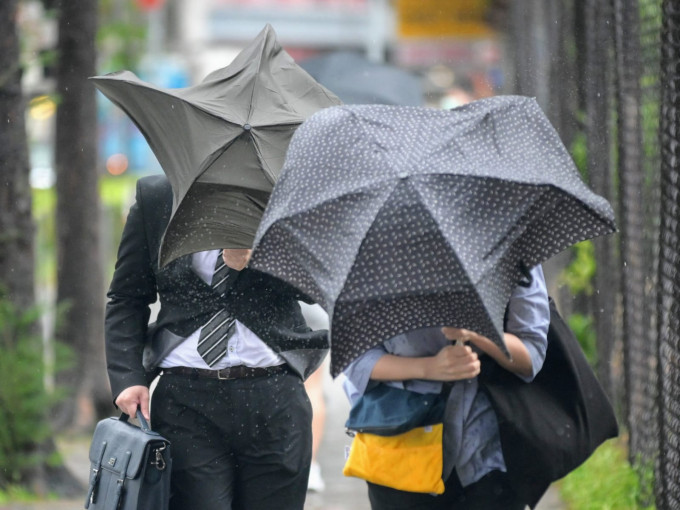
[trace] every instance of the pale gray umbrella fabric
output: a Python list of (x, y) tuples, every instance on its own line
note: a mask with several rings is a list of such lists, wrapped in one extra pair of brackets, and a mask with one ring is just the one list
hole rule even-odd
[(181, 255), (216, 248), (250, 248), (262, 213), (281, 168), (290, 139), (297, 127), (312, 114), (325, 107), (341, 104), (340, 100), (301, 69), (277, 41), (275, 32), (269, 24), (229, 65), (210, 74), (198, 85), (180, 89), (164, 89), (142, 81), (129, 70), (91, 78), (98, 89), (129, 115), (145, 137), (171, 183), (174, 197), (172, 216), (161, 245), (159, 260), (161, 267)]
[(283, 169), (257, 232), (250, 265), (295, 285), (321, 304), (330, 315), (331, 369), (334, 376), (365, 350), (401, 332), (432, 326), (450, 325), (475, 330), (505, 348), (502, 337), (504, 311), (512, 289), (523, 276), (523, 266), (532, 267), (577, 242), (616, 231), (611, 205), (585, 185), (557, 134), (533, 98), (500, 95), (448, 111), (422, 107), (351, 105), (329, 108), (310, 117), (293, 136)]

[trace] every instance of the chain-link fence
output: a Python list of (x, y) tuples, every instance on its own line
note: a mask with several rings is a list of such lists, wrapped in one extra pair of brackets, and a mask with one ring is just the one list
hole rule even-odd
[(680, 209), (679, 204), (680, 188), (680, 7), (675, 0), (664, 0), (663, 5), (661, 39), (661, 110), (660, 133), (661, 161), (661, 224), (658, 290), (658, 356), (659, 396), (658, 400), (659, 426), (659, 465), (657, 481), (657, 507), (661, 509), (680, 509), (680, 503), (680, 277), (680, 242), (679, 227)]
[(654, 493), (641, 493), (641, 505), (656, 504), (657, 509), (680, 509), (680, 4), (675, 0), (528, 0), (510, 3), (509, 39), (513, 89), (507, 92), (535, 95), (569, 147), (582, 136), (587, 152), (585, 174), (592, 188), (611, 202), (617, 213), (619, 234), (595, 241), (597, 269), (592, 297), (571, 302), (571, 310), (592, 315), (598, 343), (598, 376), (615, 403), (629, 439), (629, 459), (641, 474), (655, 473)]

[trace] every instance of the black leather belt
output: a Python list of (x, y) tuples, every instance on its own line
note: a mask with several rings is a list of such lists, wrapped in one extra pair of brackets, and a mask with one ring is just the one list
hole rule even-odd
[(163, 368), (163, 373), (167, 374), (180, 375), (195, 378), (209, 378), (223, 380), (231, 380), (235, 379), (260, 377), (285, 372), (287, 371), (285, 364), (281, 365), (268, 367), (248, 367), (244, 365), (239, 365), (225, 368), (218, 370), (194, 368), (190, 367), (177, 367)]

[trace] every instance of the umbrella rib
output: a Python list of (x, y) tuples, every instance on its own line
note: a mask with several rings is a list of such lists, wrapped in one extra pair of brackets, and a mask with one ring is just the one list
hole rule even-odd
[[(339, 195), (334, 195), (309, 205), (306, 201), (300, 199), (297, 203), (304, 207), (288, 211), (286, 213), (290, 216), (309, 213), (315, 209), (320, 208), (336, 200), (344, 198), (350, 195), (359, 194), (363, 193), (367, 191), (375, 190), (374, 182), (373, 183), (349, 190), (341, 190)], [(383, 179), (377, 182), (379, 184), (395, 186), (394, 179)], [(288, 192), (280, 185), (279, 190), (279, 195), (286, 195)], [(296, 202), (295, 199), (294, 197), (289, 204)], [(384, 203), (380, 206), (379, 211), (384, 205)]]
[[(258, 56), (257, 66), (256, 79), (259, 79), (260, 73), (264, 59), (264, 46), (263, 46)], [(247, 117), (249, 121), (253, 110), (253, 101), (255, 94), (255, 83), (254, 81), (251, 91), (251, 95), (249, 105), (249, 109)]]
[[(209, 116), (234, 125), (235, 126), (241, 127), (240, 124), (225, 118), (207, 109), (199, 104), (197, 104), (177, 94), (177, 92), (181, 92), (182, 90), (186, 90), (191, 87), (172, 89), (174, 93), (162, 88), (153, 85), (142, 80), (135, 81), (131, 80), (120, 80), (129, 85), (139, 86), (177, 100), (194, 108), (204, 113)], [(122, 109), (123, 109), (118, 102), (111, 100), (115, 103)], [(131, 117), (127, 110), (124, 111)]]
[[(358, 256), (362, 250), (367, 239), (367, 233), (373, 225), (375, 221), (371, 221), (366, 232), (365, 231), (361, 237), (362, 241), (360, 243), (350, 266), (350, 270), (347, 271), (341, 288), (344, 288), (351, 272), (351, 268), (355, 265)], [(386, 193), (382, 203), (377, 209), (374, 218), (377, 217), (389, 201), (391, 197), (395, 192), (401, 179), (400, 179), (392, 183), (392, 189), (387, 193)], [(452, 254), (457, 260), (458, 257), (454, 250), (449, 246)], [(470, 280), (470, 284), (475, 283)], [(337, 298), (339, 300), (340, 296), (339, 294)], [(439, 230), (439, 225), (436, 226)], [(416, 189), (417, 192), (422, 196)], [(445, 238), (443, 235), (442, 233), (442, 237)]]
[[(235, 126), (241, 127), (241, 124), (225, 118), (218, 114), (177, 94), (177, 92), (191, 88), (187, 87), (174, 89), (172, 92), (139, 79), (135, 80), (126, 79), (124, 80), (116, 80), (131, 86), (137, 86), (145, 88), (149, 90), (177, 100), (199, 110), (207, 115), (234, 125)], [(295, 121), (284, 123), (278, 123), (254, 126), (261, 128), (295, 125), (299, 124), (302, 120), (299, 122)], [(251, 93), (249, 117), (252, 110), (252, 102), (255, 86)], [(258, 66), (258, 72), (261, 65), (261, 57)], [(113, 100), (122, 110), (122, 106), (117, 102)], [(127, 110), (124, 110), (129, 117), (130, 115)], [(112, 78), (110, 81), (114, 81)]]

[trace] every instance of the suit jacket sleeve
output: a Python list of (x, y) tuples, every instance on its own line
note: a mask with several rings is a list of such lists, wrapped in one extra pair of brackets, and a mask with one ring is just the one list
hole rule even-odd
[(119, 247), (118, 256), (113, 278), (107, 295), (109, 299), (106, 307), (105, 332), (107, 367), (114, 400), (123, 389), (135, 385), (147, 385), (148, 381), (142, 363), (142, 355), (147, 332), (150, 313), (149, 305), (156, 301), (157, 295), (155, 275), (150, 261), (149, 246), (146, 235), (143, 210), (143, 194), (142, 187), (138, 182), (135, 204), (131, 207)]

